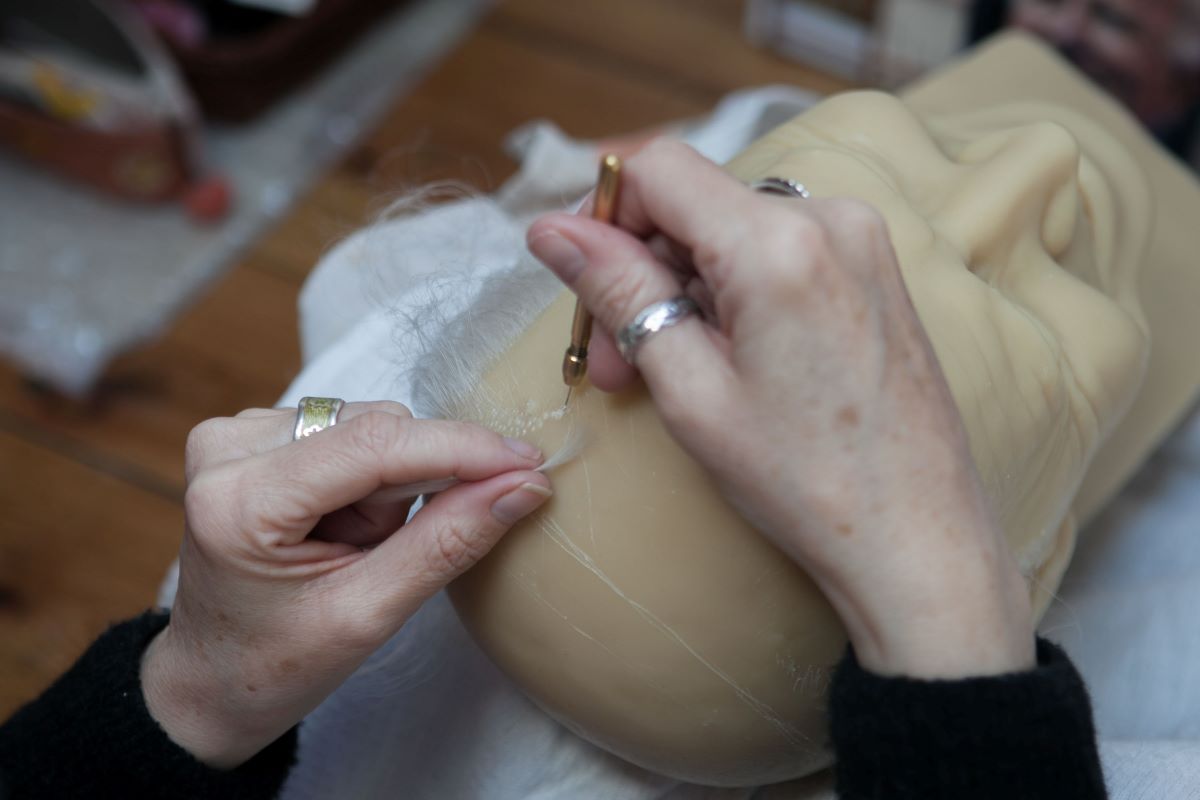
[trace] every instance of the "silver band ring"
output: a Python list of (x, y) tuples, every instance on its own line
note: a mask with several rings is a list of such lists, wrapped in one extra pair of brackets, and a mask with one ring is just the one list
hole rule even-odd
[(670, 299), (650, 304), (639, 312), (631, 323), (620, 330), (617, 335), (616, 340), (620, 354), (627, 363), (634, 364), (636, 353), (645, 340), (655, 333), (678, 324), (688, 317), (699, 312), (699, 305), (689, 297), (683, 295)]
[(338, 398), (306, 396), (300, 399), (293, 434), (293, 440), (298, 440), (306, 437), (337, 424), (338, 415), (344, 405), (344, 401)]
[(810, 198), (810, 191), (801, 183), (791, 179), (774, 176), (768, 176), (752, 183), (749, 187), (756, 191), (805, 199)]

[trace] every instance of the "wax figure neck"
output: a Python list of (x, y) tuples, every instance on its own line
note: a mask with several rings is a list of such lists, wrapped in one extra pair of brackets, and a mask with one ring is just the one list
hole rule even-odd
[[(1140, 155), (1122, 125), (1091, 117), (1095, 93), (1051, 57), (1018, 39), (979, 56), (918, 90), (911, 105), (874, 92), (834, 97), (757, 141), (727, 167), (744, 182), (771, 175), (801, 180), (815, 197), (852, 196), (873, 204), (885, 217), (908, 287), (965, 420), (978, 470), (1041, 609), (1069, 560), (1075, 529), (1071, 506), (1098, 450), (1115, 429), (1129, 451), (1088, 481), (1089, 499), (1110, 494), (1192, 395), (1200, 377), (1166, 382), (1151, 361), (1152, 402), (1138, 396), (1150, 351), (1151, 328), (1139, 302), (1139, 266), (1171, 262), (1150, 214), (1153, 193), (1184, 191)], [(822, 702), (826, 673), (845, 645), (839, 622), (806, 575), (747, 526), (664, 431), (643, 389), (609, 396), (583, 387), (564, 414), (558, 370), (573, 301), (564, 293), (531, 324), (510, 309), (492, 333), (480, 313), (427, 360), (426, 372), (456, 375), (433, 408), (535, 440), (549, 451), (583, 441), (579, 456), (554, 472), (556, 496), (542, 511), (508, 535), (488, 559), (451, 588), (456, 608), (479, 643), (541, 706), (572, 730), (636, 764), (686, 780), (721, 785), (755, 785), (807, 774), (827, 763)], [(1026, 102), (984, 106), (964, 100), (1014, 58), (1060, 91), (1059, 107)], [(524, 269), (506, 291), (520, 292), (526, 312), (545, 306), (554, 290), (544, 279)], [(461, 359), (479, 334), (497, 353), (476, 384)], [(1173, 247), (1189, 233), (1181, 221)]]

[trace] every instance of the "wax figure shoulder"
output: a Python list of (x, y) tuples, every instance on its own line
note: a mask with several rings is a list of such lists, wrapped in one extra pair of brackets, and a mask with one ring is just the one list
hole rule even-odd
[[(966, 790), (977, 800), (1063, 800), (1105, 798), (1086, 689), (1063, 652), (1045, 641), (1039, 644), (1037, 669), (1022, 674), (957, 681), (926, 682), (876, 676), (862, 670), (849, 652), (841, 662), (834, 681), (830, 708), (839, 797), (937, 800), (963, 797)], [(279, 791), (295, 758), (295, 728), (235, 770), (221, 771), (203, 765), (169, 739), (146, 710), (137, 673), (143, 650), (167, 622), (167, 614), (150, 613), (116, 626), (102, 636), (56, 684), (0, 727), (0, 797), (10, 800), (29, 798), (273, 798)]]

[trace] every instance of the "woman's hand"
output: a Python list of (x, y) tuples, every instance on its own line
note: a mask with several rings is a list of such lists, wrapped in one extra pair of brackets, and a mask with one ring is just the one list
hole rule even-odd
[[(536, 448), (467, 424), (413, 419), (406, 408), (396, 403), (350, 403), (344, 407), (337, 425), (297, 442), (291, 441), (295, 410), (250, 410), (230, 419), (207, 420), (190, 434), (187, 451), (186, 529), (181, 551), (179, 587), (169, 626), (152, 642), (142, 663), (142, 681), (148, 708), (172, 739), (206, 763), (224, 768), (240, 764), (293, 726), (339, 685), (431, 596), (481, 558), (513, 523), (536, 508), (551, 494), (547, 478), (534, 470), (543, 458)], [(465, 481), (433, 498), (406, 524), (410, 505), (371, 498), (380, 488), (453, 477)]]
[(637, 365), (671, 433), (712, 474), (735, 507), (814, 578), (844, 620), (860, 661), (875, 672), (930, 677), (999, 673), (1033, 665), (1032, 617), (1026, 589), (983, 497), (958, 411), (907, 293), (883, 221), (872, 208), (851, 200), (801, 200), (756, 194), (684, 145), (660, 140), (625, 163), (616, 228), (579, 216), (552, 214), (537, 221), (528, 232), (529, 248), (581, 297), (604, 329), (592, 341), (590, 365), (593, 384), (605, 390), (621, 389), (637, 375), (616, 356), (612, 335), (650, 303), (688, 292), (705, 308), (710, 324), (696, 317), (652, 336), (637, 353)]

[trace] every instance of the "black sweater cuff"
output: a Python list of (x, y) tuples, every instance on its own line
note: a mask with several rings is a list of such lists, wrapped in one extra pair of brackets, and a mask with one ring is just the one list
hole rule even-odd
[(147, 645), (169, 622), (167, 613), (149, 613), (111, 628), (90, 647), (75, 665), (39, 698), (18, 711), (0, 730), (0, 799), (79, 797), (100, 798), (229, 798), (233, 800), (267, 798), (276, 796), (294, 760), (297, 733), (294, 728), (239, 768), (225, 771), (207, 767), (169, 739), (147, 710), (140, 683), (140, 661)]
[(1065, 653), (1052, 642), (1037, 640), (1037, 667), (1027, 672), (959, 680), (927, 680), (879, 676), (862, 669), (850, 647), (835, 673), (830, 694), (831, 735), (837, 758), (835, 772), (839, 799), (852, 800), (871, 798), (937, 800), (944, 798), (983, 800), (1089, 800), (1106, 797), (1090, 705), (1084, 683)]

